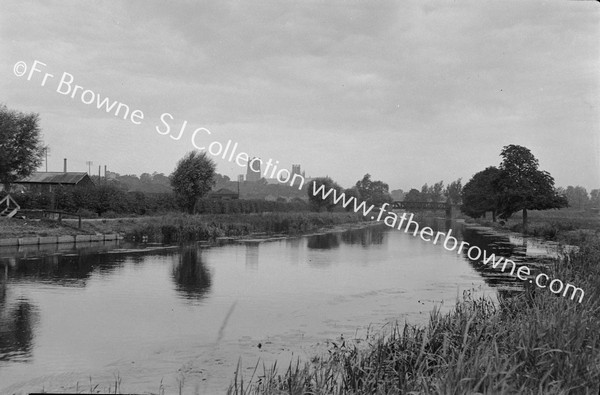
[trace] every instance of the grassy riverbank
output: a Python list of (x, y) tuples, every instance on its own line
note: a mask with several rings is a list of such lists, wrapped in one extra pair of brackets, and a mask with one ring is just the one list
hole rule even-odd
[[(252, 381), (237, 374), (229, 391), (233, 394), (314, 393), (349, 394), (402, 394), (406, 393), (435, 394), (491, 393), (498, 394), (598, 394), (600, 383), (600, 262), (600, 240), (594, 227), (582, 230), (586, 237), (576, 239), (560, 230), (554, 235), (559, 241), (567, 237), (578, 242), (580, 249), (546, 271), (550, 276), (577, 285), (586, 291), (582, 304), (553, 294), (549, 290), (528, 286), (525, 291), (517, 296), (501, 298), (498, 306), (486, 299), (473, 299), (467, 294), (450, 313), (444, 314), (434, 311), (427, 326), (397, 326), (386, 333), (374, 335), (358, 344), (344, 342), (333, 346), (326, 355), (313, 358), (311, 362), (298, 362), (284, 370), (270, 368), (256, 372)], [(533, 223), (544, 224), (542, 219)]]
[(528, 212), (528, 228), (524, 232), (522, 224), (522, 216), (520, 212), (514, 215), (502, 225), (497, 222), (488, 221), (480, 219), (471, 221), (498, 229), (504, 229), (548, 240), (557, 241), (564, 244), (579, 244), (586, 241), (592, 241), (596, 239), (600, 236), (600, 215), (588, 211), (572, 209), (563, 209), (559, 210), (549, 210), (541, 211), (533, 210)]
[(50, 220), (29, 220), (0, 218), (0, 239), (37, 236), (56, 236), (81, 234), (118, 233), (130, 240), (169, 243), (196, 240), (209, 240), (219, 237), (237, 237), (256, 233), (279, 234), (299, 234), (337, 225), (362, 222), (361, 218), (356, 214), (339, 212), (333, 213), (286, 212), (286, 213), (200, 215), (188, 215), (177, 213), (169, 215), (127, 218), (84, 220), (81, 229), (77, 229), (77, 221), (64, 221), (60, 223)]

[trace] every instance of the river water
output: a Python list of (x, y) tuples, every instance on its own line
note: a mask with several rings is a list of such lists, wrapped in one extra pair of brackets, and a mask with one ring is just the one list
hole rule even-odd
[[(244, 375), (249, 376), (257, 362), (268, 365), (276, 360), (283, 368), (289, 361), (325, 352), (330, 341), (364, 337), (368, 330), (377, 331), (390, 322), (425, 323), (434, 305), (447, 311), (464, 291), (495, 297), (498, 291), (518, 288), (518, 284), (496, 273), (483, 271), (466, 257), (405, 233), (382, 226), (370, 227), (270, 241), (237, 242), (208, 247), (196, 243), (167, 249), (125, 249), (133, 246), (118, 244), (77, 246), (0, 250), (0, 394), (46, 391), (109, 390), (117, 380), (123, 393), (160, 393), (177, 393), (182, 386), (183, 393), (212, 393), (224, 391), (233, 378), (238, 362)], [(429, 218), (427, 224), (442, 231), (452, 226), (454, 236), (497, 253), (534, 264), (540, 256), (550, 255), (548, 249), (526, 240), (513, 239), (478, 228), (465, 228), (462, 224)]]

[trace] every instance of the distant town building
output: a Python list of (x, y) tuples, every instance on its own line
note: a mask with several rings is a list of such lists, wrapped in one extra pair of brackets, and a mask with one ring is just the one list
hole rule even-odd
[(238, 199), (239, 197), (238, 193), (233, 191), (226, 188), (222, 188), (214, 192), (209, 193), (208, 196), (209, 198), (219, 200), (229, 200)]
[(261, 178), (261, 161), (257, 158), (253, 157), (248, 163), (247, 168), (246, 181), (253, 182), (259, 181)]

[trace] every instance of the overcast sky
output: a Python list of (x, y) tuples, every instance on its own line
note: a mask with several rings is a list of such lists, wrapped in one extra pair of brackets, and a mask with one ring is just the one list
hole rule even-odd
[[(540, 161), (540, 167), (554, 175), (557, 186), (582, 185), (589, 189), (600, 187), (600, 5), (592, 1), (397, 1), (334, 1), (158, 2), (156, 1), (40, 2), (3, 1), (0, 16), (0, 103), (21, 111), (39, 113), (45, 142), (50, 146), (49, 170), (62, 171), (62, 158), (68, 158), (70, 171), (87, 171), (86, 161), (93, 161), (95, 174), (99, 164), (119, 173), (172, 172), (178, 159), (193, 148), (190, 132), (202, 126), (213, 133), (196, 136), (199, 143), (237, 141), (240, 151), (275, 161), (288, 168), (297, 163), (311, 176), (330, 176), (347, 188), (367, 173), (390, 184), (391, 189), (416, 187), (441, 180), (447, 183), (462, 176), (464, 183), (476, 172), (499, 163), (504, 144), (526, 145)], [(138, 125), (81, 102), (80, 93), (73, 98), (56, 92), (63, 72), (73, 75), (74, 84), (143, 112), (145, 118)], [(24, 61), (30, 69), (35, 59), (46, 64), (41, 73), (17, 77), (12, 69), (18, 61)], [(186, 120), (189, 126), (179, 141), (157, 132), (165, 129), (159, 118), (165, 112), (174, 135)], [(227, 160), (216, 160), (218, 172), (234, 177), (246, 171)], [(47, 72), (53, 74), (42, 87), (42, 76)]]

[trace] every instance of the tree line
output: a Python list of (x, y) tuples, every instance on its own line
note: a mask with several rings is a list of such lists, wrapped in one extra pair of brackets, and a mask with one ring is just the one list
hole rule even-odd
[[(397, 198), (401, 195), (405, 201), (445, 202), (460, 204), (462, 212), (474, 218), (483, 216), (490, 211), (495, 222), (496, 218), (507, 219), (516, 212), (522, 211), (525, 227), (527, 222), (527, 210), (543, 210), (570, 206), (582, 209), (600, 206), (600, 189), (593, 189), (590, 194), (582, 187), (555, 188), (553, 177), (547, 172), (539, 169), (539, 162), (528, 148), (516, 145), (504, 146), (500, 154), (502, 161), (498, 167), (491, 166), (477, 173), (463, 186), (460, 178), (444, 187), (442, 180), (431, 185), (425, 184), (419, 190), (414, 188), (405, 194), (402, 190), (389, 191), (389, 184), (379, 180), (372, 180), (370, 174), (366, 174), (350, 188), (344, 189), (329, 177), (319, 178), (312, 181), (311, 186), (333, 189), (338, 194), (344, 193), (347, 199), (354, 197), (357, 201), (376, 206), (393, 202), (392, 193)], [(97, 178), (95, 187), (67, 189), (59, 186), (50, 194), (22, 194), (16, 198), (25, 207), (52, 207), (74, 212), (85, 210), (101, 215), (109, 212), (142, 214), (179, 209), (189, 212), (216, 212), (236, 213), (257, 212), (261, 210), (276, 211), (303, 210), (307, 208), (299, 199), (286, 205), (282, 202), (254, 203), (235, 202), (221, 203), (210, 203), (203, 198), (214, 188), (218, 180), (229, 181), (216, 173), (216, 163), (203, 152), (192, 151), (185, 155), (177, 164), (172, 174), (168, 177), (162, 174), (143, 174), (139, 179), (134, 176), (118, 176), (118, 180), (109, 181)], [(42, 142), (38, 115), (21, 113), (0, 105), (0, 183), (4, 185), (5, 193), (10, 192), (11, 184), (31, 174), (41, 163), (45, 147)], [(332, 195), (324, 199), (313, 194), (313, 188), (307, 187), (309, 206), (313, 211), (332, 211), (337, 208)], [(170, 187), (173, 193), (157, 193), (127, 192), (123, 185), (131, 187), (135, 183), (135, 188), (168, 191)], [(354, 207), (346, 206), (348, 211)]]

